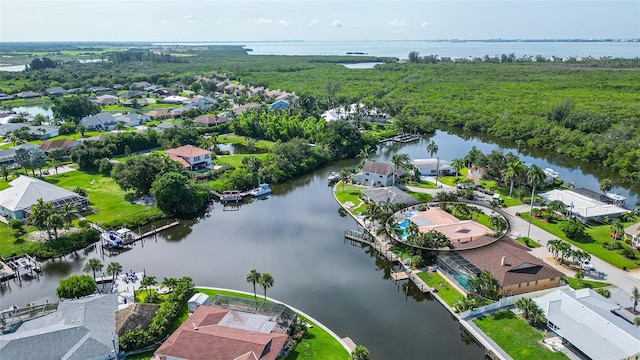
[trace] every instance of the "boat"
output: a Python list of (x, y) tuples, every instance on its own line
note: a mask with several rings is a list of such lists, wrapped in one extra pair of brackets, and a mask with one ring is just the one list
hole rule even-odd
[(269, 194), (271, 191), (268, 184), (264, 183), (262, 184), (261, 184), (257, 187), (249, 191), (249, 192), (252, 196), (257, 197)]
[(328, 177), (328, 181), (330, 185), (338, 180), (339, 176), (339, 172), (335, 172), (335, 170), (333, 173), (332, 171)]
[(119, 247), (123, 245), (123, 240), (119, 237), (115, 231), (110, 231), (106, 232), (103, 232), (101, 235), (103, 242), (111, 247)]
[(223, 202), (230, 202), (234, 201), (237, 202), (242, 200), (242, 195), (239, 190), (231, 190), (227, 191), (224, 191), (222, 195), (220, 196), (220, 200)]

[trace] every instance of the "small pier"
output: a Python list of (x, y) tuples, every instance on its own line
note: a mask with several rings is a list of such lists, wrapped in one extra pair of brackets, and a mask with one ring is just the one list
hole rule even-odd
[[(261, 191), (264, 191), (264, 188), (259, 186), (259, 187), (254, 188), (247, 191), (242, 192), (238, 190), (233, 190), (225, 191), (222, 193), (213, 190), (211, 192), (214, 196), (218, 198), (220, 202), (225, 203), (236, 203), (241, 201), (247, 196), (254, 196), (259, 197), (260, 195), (257, 196), (253, 194), (256, 193), (261, 194)], [(261, 195), (266, 195), (265, 193)]]
[(179, 221), (175, 221), (159, 227), (154, 227), (150, 230), (141, 234), (137, 234), (132, 236), (129, 241), (122, 239), (124, 240), (124, 244), (130, 244), (134, 242), (142, 239), (156, 234), (160, 232), (175, 226), (179, 225)]
[(415, 141), (417, 141), (422, 137), (418, 134), (410, 133), (399, 133), (395, 135), (396, 136), (380, 139), (379, 142), (380, 143), (394, 142), (401, 143), (407, 143)]
[(42, 271), (41, 266), (36, 259), (28, 254), (17, 256), (8, 259), (2, 258), (0, 262), (0, 284), (5, 281), (14, 278), (18, 278), (19, 280), (23, 277), (32, 278), (38, 277)]

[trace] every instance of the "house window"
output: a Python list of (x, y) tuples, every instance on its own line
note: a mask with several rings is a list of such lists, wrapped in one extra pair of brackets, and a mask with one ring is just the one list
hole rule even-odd
[(379, 178), (382, 178), (384, 176), (380, 175), (379, 174)]
[(529, 287), (530, 283), (531, 282), (527, 281), (526, 286)]
[(538, 280), (535, 280), (535, 285), (538, 285)]
[(553, 277), (549, 279), (551, 280), (549, 281), (554, 281), (555, 279), (555, 277)]
[(366, 176), (371, 175), (369, 173), (365, 173), (365, 175), (368, 175)]
[(518, 286), (518, 288), (521, 288), (521, 285), (523, 284), (519, 283)]

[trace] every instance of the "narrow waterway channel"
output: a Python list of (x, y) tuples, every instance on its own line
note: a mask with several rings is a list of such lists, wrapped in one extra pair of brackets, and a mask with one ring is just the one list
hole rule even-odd
[[(99, 257), (105, 262), (118, 261), (126, 270), (145, 271), (160, 281), (165, 277), (191, 276), (198, 285), (231, 288), (249, 291), (253, 288), (244, 279), (250, 269), (271, 273), (275, 279), (275, 286), (269, 289), (267, 295), (284, 301), (310, 314), (341, 336), (348, 336), (369, 348), (375, 359), (437, 358), (481, 359), (484, 351), (466, 335), (455, 320), (437, 301), (423, 296), (409, 283), (390, 281), (388, 264), (366, 250), (343, 243), (344, 230), (356, 228), (355, 222), (349, 217), (341, 216), (326, 180), (330, 171), (357, 166), (358, 159), (336, 163), (284, 185), (273, 187), (273, 194), (267, 200), (257, 200), (234, 209), (215, 203), (208, 213), (196, 219), (186, 221), (154, 238), (137, 243), (133, 249), (113, 257), (105, 256), (97, 249), (89, 249), (43, 265), (44, 273), (39, 279), (19, 283), (12, 281), (0, 290), (0, 310), (15, 304), (23, 305), (29, 302), (55, 299), (55, 289), (60, 278), (80, 272), (88, 258)], [(435, 136), (411, 144), (386, 146), (378, 152), (378, 159), (385, 161), (396, 153), (406, 153), (415, 158), (426, 157), (426, 143), (432, 139), (439, 145), (439, 157), (447, 159), (464, 156), (473, 144), (485, 152), (501, 147), (472, 138), (468, 139), (438, 131)], [(580, 168), (567, 168), (547, 160), (527, 155), (524, 161), (554, 168), (568, 181), (597, 190), (597, 179), (590, 175), (582, 175)]]

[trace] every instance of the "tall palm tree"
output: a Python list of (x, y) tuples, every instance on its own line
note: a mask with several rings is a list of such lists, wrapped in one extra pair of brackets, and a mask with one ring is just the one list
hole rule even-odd
[(541, 322), (543, 318), (543, 314), (541, 310), (533, 300), (529, 298), (520, 298), (514, 303), (515, 307), (523, 312), (523, 318), (528, 322), (533, 325)]
[(7, 165), (3, 164), (0, 169), (0, 172), (5, 181), (8, 181), (8, 176), (10, 175), (10, 171)]
[(96, 278), (96, 271), (101, 271), (103, 267), (103, 266), (102, 262), (98, 259), (96, 258), (92, 258), (88, 260), (83, 269), (83, 271), (88, 273), (92, 271), (93, 275), (94, 281)]
[(618, 238), (623, 236), (624, 234), (624, 226), (621, 220), (619, 219), (615, 219), (611, 225), (612, 241), (614, 244)]
[(50, 242), (52, 240), (49, 223), (49, 219), (52, 213), (52, 208), (51, 204), (45, 203), (43, 199), (39, 198), (36, 203), (32, 206), (28, 215), (27, 220), (37, 228), (40, 230), (46, 230)]
[(274, 279), (272, 275), (268, 273), (264, 273), (262, 274), (261, 274), (259, 279), (259, 283), (264, 290), (264, 298), (266, 302), (266, 299), (267, 289), (273, 286), (274, 284)]
[(518, 159), (507, 163), (506, 168), (503, 172), (503, 176), (505, 181), (510, 181), (510, 188), (509, 197), (512, 197), (513, 190), (515, 181), (521, 180), (526, 171), (526, 168), (522, 162)]
[(61, 207), (59, 209), (60, 213), (64, 221), (64, 227), (68, 229), (69, 228), (71, 227), (74, 216), (77, 210), (75, 205), (72, 203), (66, 203)]
[[(426, 149), (429, 154), (432, 159), (435, 153), (436, 155), (439, 149), (438, 145), (436, 144), (434, 140), (430, 140), (432, 141), (427, 145)], [(438, 184), (439, 166), (439, 161), (436, 157), (436, 188)]]
[[(535, 197), (536, 187), (542, 182), (545, 177), (544, 171), (537, 165), (533, 164), (527, 172), (527, 176), (528, 180), (532, 187), (532, 191), (530, 207), (530, 213), (533, 209), (533, 205)], [(531, 220), (531, 216), (529, 216), (529, 224), (528, 226), (527, 237), (530, 237)]]
[(459, 158), (456, 158), (452, 159), (452, 167), (456, 172), (456, 177), (457, 179), (458, 175), (463, 168), (465, 167), (464, 164), (464, 159)]
[(640, 290), (637, 288), (639, 287), (634, 287), (631, 292), (631, 299), (633, 302), (633, 308), (634, 314), (636, 311), (636, 307), (638, 303), (640, 300)]
[(151, 287), (156, 285), (158, 283), (157, 282), (154, 276), (144, 276), (140, 284), (142, 287), (147, 289), (150, 296), (151, 292)]
[(253, 284), (254, 296), (254, 297), (257, 301), (256, 287), (256, 284), (260, 281), (261, 275), (256, 269), (251, 269), (249, 273), (248, 273), (246, 277), (246, 281)]
[(117, 262), (110, 262), (108, 265), (106, 270), (107, 274), (112, 276), (112, 279), (116, 279), (114, 278), (121, 272), (123, 268), (121, 264)]
[(342, 182), (342, 191), (344, 191), (344, 187), (346, 182), (350, 179), (353, 173), (352, 169), (348, 168), (343, 168), (340, 172), (338, 176), (338, 181)]
[(391, 162), (394, 167), (394, 174), (392, 179), (393, 181), (393, 185), (395, 185), (396, 174), (398, 169), (403, 167), (407, 164), (409, 163), (410, 158), (408, 154), (396, 154), (392, 156)]

